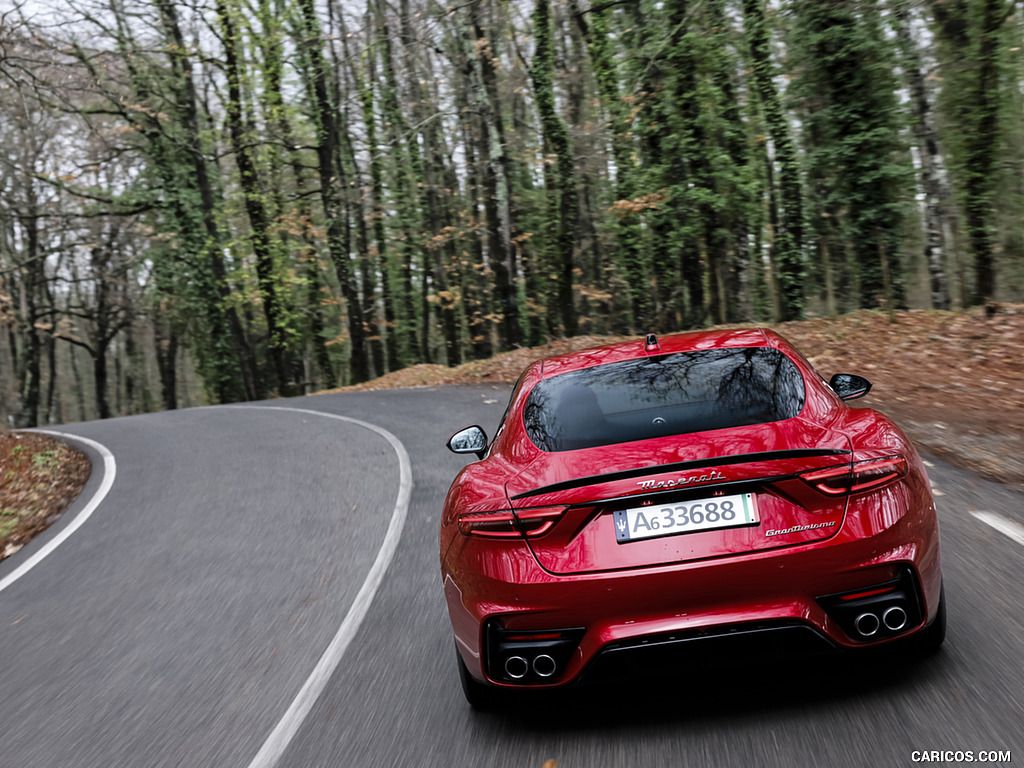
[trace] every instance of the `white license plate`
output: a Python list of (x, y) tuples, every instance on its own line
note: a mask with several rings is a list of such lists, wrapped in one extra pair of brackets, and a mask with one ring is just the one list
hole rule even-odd
[(681, 503), (656, 505), (614, 511), (614, 524), (617, 542), (621, 543), (655, 537), (682, 534), (700, 531), (737, 527), (757, 524), (759, 520), (755, 496), (749, 493), (743, 494), (702, 499)]

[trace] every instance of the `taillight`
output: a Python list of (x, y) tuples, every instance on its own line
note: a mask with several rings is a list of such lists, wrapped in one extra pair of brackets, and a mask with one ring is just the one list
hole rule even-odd
[(882, 458), (855, 462), (851, 465), (844, 465), (801, 473), (800, 478), (819, 491), (828, 495), (837, 496), (850, 493), (857, 493), (876, 489), (905, 476), (908, 470), (908, 460), (901, 454)]
[(514, 513), (510, 509), (491, 512), (462, 514), (458, 518), (459, 531), (465, 535), (475, 535), (499, 538), (513, 538), (522, 535), (530, 537), (540, 536), (550, 530), (566, 510), (564, 506), (520, 510)]

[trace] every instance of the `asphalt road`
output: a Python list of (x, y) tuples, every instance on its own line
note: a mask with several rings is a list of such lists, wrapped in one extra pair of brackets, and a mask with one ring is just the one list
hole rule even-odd
[[(439, 509), (449, 482), (465, 461), (442, 448), (449, 433), (474, 422), (492, 432), (506, 403), (507, 387), (461, 387), (354, 393), (264, 403), (265, 408), (206, 408), (72, 425), (62, 430), (100, 442), (116, 457), (116, 481), (91, 517), (36, 566), (0, 593), (0, 767), (25, 768), (68, 766), (249, 766), (283, 722), (291, 727), (266, 766), (509, 766), (538, 768), (551, 758), (562, 768), (614, 766), (912, 766), (917, 751), (1009, 751), (1016, 763), (1024, 762), (1024, 545), (969, 513), (987, 511), (1024, 526), (1024, 494), (932, 460), (929, 472), (938, 492), (950, 623), (946, 645), (938, 656), (911, 665), (884, 657), (787, 662), (753, 658), (742, 668), (693, 670), (691, 674), (523, 704), (513, 712), (476, 714), (464, 702), (455, 673), (454, 652), (439, 582), (436, 542)], [(282, 408), (307, 409), (366, 421), (393, 433), (409, 451), (414, 486), (400, 538), (389, 562), (380, 563), (399, 494), (400, 456), (383, 436), (357, 423)], [(102, 458), (89, 448), (96, 469), (83, 496), (46, 535), (0, 565), (0, 582), (66, 528), (102, 481)], [(325, 651), (336, 654), (304, 710), (293, 707)], [(388, 564), (376, 592), (365, 587)]]

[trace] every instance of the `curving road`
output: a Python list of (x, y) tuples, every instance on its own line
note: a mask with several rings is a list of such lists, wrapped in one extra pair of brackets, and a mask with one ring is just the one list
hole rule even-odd
[[(764, 658), (734, 670), (699, 670), (671, 679), (529, 703), (513, 714), (474, 713), (461, 698), (438, 576), (436, 533), (443, 492), (463, 461), (442, 448), (449, 433), (472, 422), (493, 431), (507, 400), (507, 387), (459, 387), (352, 393), (235, 407), (197, 409), (71, 425), (63, 430), (99, 442), (115, 456), (117, 477), (94, 513), (51, 553), (12, 582), (9, 577), (71, 524), (103, 482), (102, 455), (85, 445), (96, 468), (82, 497), (46, 535), (0, 565), (0, 765), (22, 768), (145, 766), (534, 766), (555, 758), (560, 768), (614, 766), (910, 766), (920, 750), (1008, 752), (1024, 763), (1024, 537), (1024, 495), (935, 461), (929, 471), (939, 494), (950, 621), (946, 647), (937, 657), (909, 666), (880, 657), (790, 663), (785, 669)], [(402, 459), (385, 432), (395, 436), (410, 454), (413, 486), (406, 511), (402, 499)]]

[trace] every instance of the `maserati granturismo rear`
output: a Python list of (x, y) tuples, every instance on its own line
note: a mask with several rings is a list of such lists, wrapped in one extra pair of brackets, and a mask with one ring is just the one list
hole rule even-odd
[(693, 333), (641, 339), (540, 360), (523, 371), (492, 441), (478, 425), (462, 429), (448, 441), (450, 450), (477, 458), (458, 474), (447, 493), (440, 525), (440, 558), (444, 592), (455, 638), (460, 678), (469, 703), (484, 707), (505, 689), (552, 688), (685, 662), (699, 654), (746, 654), (751, 647), (779, 654), (867, 648), (891, 644), (924, 652), (938, 648), (946, 633), (938, 525), (928, 478), (919, 455), (900, 429), (879, 411), (847, 405), (872, 387), (866, 378), (838, 373), (827, 383), (785, 339), (766, 329)]

